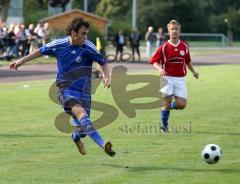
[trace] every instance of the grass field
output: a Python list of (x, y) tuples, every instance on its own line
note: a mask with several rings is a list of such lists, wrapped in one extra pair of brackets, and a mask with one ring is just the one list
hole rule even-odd
[[(1, 103), (0, 110), (0, 184), (13, 184), (68, 183), (98, 184), (115, 183), (133, 184), (137, 183), (192, 184), (220, 184), (239, 183), (240, 174), (240, 126), (239, 122), (240, 116), (239, 108), (240, 74), (240, 65), (210, 66), (196, 67), (200, 74), (200, 79), (196, 80), (189, 74), (187, 78), (187, 83), (189, 95), (188, 107), (182, 111), (171, 111), (170, 126), (177, 128), (178, 132), (171, 132), (164, 135), (158, 131), (150, 131), (149, 126), (158, 126), (159, 118), (159, 109), (138, 110), (135, 118), (128, 118), (120, 111), (117, 119), (109, 125), (99, 130), (106, 140), (111, 140), (117, 153), (116, 158), (110, 158), (88, 138), (84, 141), (88, 152), (86, 156), (80, 156), (70, 138), (70, 134), (59, 132), (54, 125), (54, 119), (63, 110), (49, 99), (48, 90), (53, 81), (30, 81), (19, 83), (0, 84), (0, 99)], [(220, 145), (223, 151), (223, 156), (219, 163), (214, 165), (208, 165), (202, 161), (200, 153), (203, 146), (210, 143), (215, 143)], [(117, 108), (113, 100), (111, 92), (106, 90), (101, 85), (92, 100), (114, 105)], [(92, 118), (96, 119), (100, 113), (92, 110)], [(133, 128), (139, 126), (139, 131)]]

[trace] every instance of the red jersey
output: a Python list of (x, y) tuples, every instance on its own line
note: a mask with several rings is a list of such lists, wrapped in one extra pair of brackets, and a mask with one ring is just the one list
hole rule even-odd
[(181, 77), (185, 76), (187, 72), (185, 63), (186, 64), (191, 62), (191, 56), (190, 58), (189, 48), (187, 42), (180, 40), (179, 41), (176, 45), (175, 45), (167, 41), (163, 43), (153, 56), (150, 61), (150, 64), (154, 64), (156, 62), (162, 65), (162, 66), (165, 71), (167, 76), (180, 77)]

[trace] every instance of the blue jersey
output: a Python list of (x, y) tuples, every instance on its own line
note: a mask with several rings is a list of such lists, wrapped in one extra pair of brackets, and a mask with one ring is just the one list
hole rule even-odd
[(91, 89), (91, 79), (92, 65), (93, 61), (97, 61), (100, 65), (104, 65), (106, 63), (105, 59), (101, 55), (99, 51), (98, 51), (93, 43), (86, 39), (81, 46), (75, 45), (71, 45), (69, 41), (69, 37), (67, 36), (62, 38), (57, 39), (47, 44), (40, 48), (41, 54), (48, 55), (54, 55), (57, 59), (57, 64), (58, 70), (56, 82), (57, 82), (57, 86), (62, 87), (66, 87), (72, 90), (81, 90), (86, 93), (89, 93)]

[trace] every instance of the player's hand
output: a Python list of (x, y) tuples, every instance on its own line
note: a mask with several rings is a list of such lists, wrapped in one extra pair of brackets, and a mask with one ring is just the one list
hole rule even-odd
[(9, 69), (13, 69), (17, 70), (19, 66), (20, 67), (23, 63), (23, 60), (21, 59), (17, 59), (19, 60), (16, 60), (9, 64)]
[(111, 83), (109, 78), (105, 78), (104, 76), (103, 81), (104, 85), (104, 89), (105, 87), (110, 88), (111, 87)]
[(193, 72), (193, 76), (197, 79), (199, 78), (199, 73), (195, 72)]
[(166, 75), (166, 74), (165, 70), (161, 68), (159, 71), (161, 77)]

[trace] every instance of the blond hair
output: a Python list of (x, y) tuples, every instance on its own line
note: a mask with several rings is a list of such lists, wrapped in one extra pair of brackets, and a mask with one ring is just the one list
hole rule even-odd
[(176, 20), (171, 20), (167, 25), (167, 27), (168, 29), (170, 25), (178, 25), (179, 27), (180, 28), (181, 28), (181, 24)]

